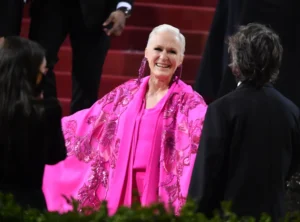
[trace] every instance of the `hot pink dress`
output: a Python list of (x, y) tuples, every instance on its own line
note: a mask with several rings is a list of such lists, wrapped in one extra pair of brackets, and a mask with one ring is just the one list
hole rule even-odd
[(138, 201), (144, 206), (161, 201), (167, 206), (172, 205), (178, 214), (186, 199), (191, 175), (197, 151), (206, 110), (207, 106), (201, 96), (192, 90), (192, 88), (181, 81), (173, 83), (164, 98), (152, 109), (145, 109), (144, 99), (148, 85), (149, 77), (144, 77), (140, 84), (135, 80), (124, 83), (95, 103), (91, 108), (80, 111), (70, 116), (63, 118), (62, 122), (64, 135), (68, 152), (67, 159), (54, 166), (45, 167), (43, 189), (46, 199), (48, 210), (63, 212), (72, 209), (63, 196), (76, 198), (79, 202), (80, 207), (89, 206), (97, 209), (103, 200), (107, 201), (110, 214), (114, 214), (120, 205), (131, 206), (133, 199), (133, 191), (137, 188), (139, 195)]
[[(143, 108), (136, 120), (136, 130), (138, 131), (136, 141), (136, 146), (134, 158), (133, 169), (133, 189), (137, 189), (136, 190), (141, 198), (142, 197), (144, 188), (144, 179), (147, 168), (147, 165), (150, 154), (151, 149), (153, 142), (153, 138), (157, 130), (161, 131), (162, 125), (162, 119), (159, 118), (159, 114), (162, 109), (164, 104), (165, 104), (166, 96), (158, 102), (154, 108), (147, 109)], [(156, 119), (158, 121), (152, 121)], [(152, 194), (155, 195), (157, 194)]]

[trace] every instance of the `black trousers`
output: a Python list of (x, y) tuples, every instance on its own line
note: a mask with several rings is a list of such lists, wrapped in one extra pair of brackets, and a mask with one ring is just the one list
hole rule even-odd
[(23, 13), (24, 0), (0, 0), (0, 37), (7, 36), (13, 36), (18, 35), (20, 34), (22, 17)]
[(237, 30), (242, 11), (242, 6), (245, 0), (219, 0), (211, 27), (208, 39), (204, 50), (200, 67), (196, 77), (194, 88), (197, 92), (203, 96), (207, 103), (208, 103), (236, 88), (236, 83), (230, 68), (228, 66), (230, 62), (230, 58), (228, 52), (227, 38)]
[(72, 50), (72, 92), (71, 113), (90, 107), (98, 98), (98, 93), (102, 71), (103, 64), (109, 48), (110, 40), (103, 30), (101, 26), (97, 28), (88, 28), (85, 23), (80, 6), (79, 0), (36, 0), (32, 2), (31, 11), (31, 22), (29, 38), (41, 44), (46, 50), (47, 63), (49, 69), (44, 82), (44, 98), (57, 97), (56, 82), (55, 75), (53, 71), (54, 67), (58, 60), (57, 56), (60, 48), (65, 39), (69, 34)]

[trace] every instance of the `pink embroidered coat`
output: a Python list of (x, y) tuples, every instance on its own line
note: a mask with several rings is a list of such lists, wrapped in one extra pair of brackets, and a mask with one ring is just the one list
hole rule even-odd
[(62, 196), (73, 197), (78, 200), (81, 206), (90, 206), (98, 209), (102, 200), (107, 200), (110, 213), (114, 213), (120, 205), (130, 206), (132, 202), (132, 190), (134, 149), (133, 140), (141, 130), (154, 130), (154, 137), (150, 138), (152, 144), (148, 152), (147, 166), (144, 176), (143, 192), (140, 200), (142, 205), (148, 205), (160, 201), (167, 205), (172, 204), (177, 214), (185, 202), (195, 159), (207, 106), (201, 96), (193, 91), (191, 87), (181, 81), (172, 84), (162, 104), (157, 118), (152, 121), (161, 122), (154, 128), (143, 128), (137, 130), (135, 118), (143, 107), (145, 94), (148, 86), (149, 77), (144, 77), (139, 85), (136, 80), (131, 80), (119, 86), (94, 104), (91, 108), (83, 110), (62, 119), (63, 130), (68, 152), (67, 159), (54, 166), (46, 166), (44, 175), (43, 188), (46, 199), (48, 210), (63, 212), (72, 209)]

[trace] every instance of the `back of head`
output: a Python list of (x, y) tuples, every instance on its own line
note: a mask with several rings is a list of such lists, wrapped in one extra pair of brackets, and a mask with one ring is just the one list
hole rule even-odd
[(229, 38), (229, 52), (231, 56), (232, 62), (230, 65), (235, 76), (238, 81), (251, 83), (257, 87), (262, 87), (265, 83), (270, 82), (274, 83), (278, 76), (281, 63), (283, 49), (280, 43), (279, 36), (275, 32), (263, 25), (254, 23), (251, 23), (240, 27), (237, 33)]
[[(12, 123), (21, 116), (25, 117), (25, 118), (29, 116), (32, 110), (32, 99), (35, 97), (34, 92), (39, 71), (41, 65), (45, 56), (44, 51), (38, 44), (29, 40), (19, 37), (6, 37), (0, 48), (0, 130), (1, 136), (0, 143), (7, 143), (2, 140), (9, 140), (10, 134), (13, 127)], [(22, 125), (22, 122), (17, 123)]]

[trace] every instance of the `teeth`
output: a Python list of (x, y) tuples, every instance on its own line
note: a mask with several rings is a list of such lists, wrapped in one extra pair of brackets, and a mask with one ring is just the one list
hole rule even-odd
[(166, 65), (156, 64), (156, 66), (163, 68), (168, 68), (170, 66)]

